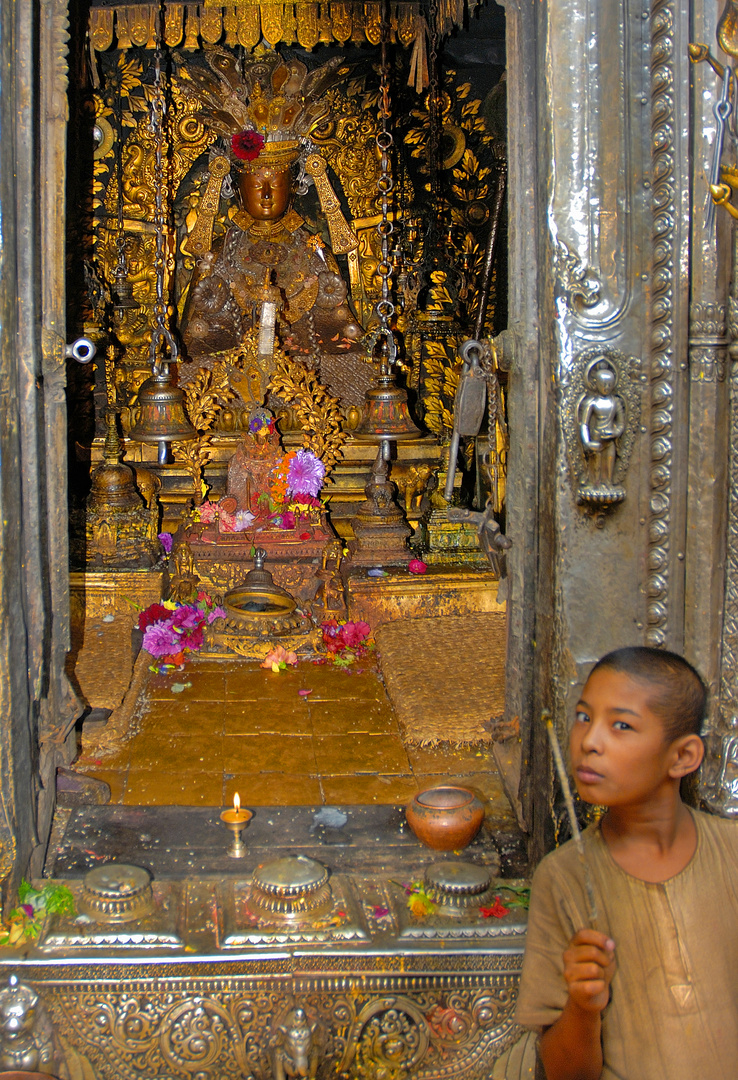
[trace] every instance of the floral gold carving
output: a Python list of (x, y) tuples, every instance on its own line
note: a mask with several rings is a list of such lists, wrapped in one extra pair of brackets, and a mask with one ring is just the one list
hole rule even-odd
[(303, 445), (322, 459), (328, 472), (342, 456), (342, 448), (347, 436), (341, 426), (341, 414), (338, 402), (319, 381), (315, 372), (305, 368), (302, 364), (289, 358), (286, 354), (282, 354), (278, 359), (269, 384), (269, 389), (294, 408), (303, 432)]

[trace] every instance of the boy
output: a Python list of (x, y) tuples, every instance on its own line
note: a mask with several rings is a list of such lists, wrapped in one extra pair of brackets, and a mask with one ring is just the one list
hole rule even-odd
[(704, 751), (699, 733), (707, 698), (700, 675), (682, 658), (666, 651), (636, 647), (613, 651), (595, 665), (582, 692), (570, 737), (571, 766), (579, 795), (584, 801), (608, 807), (601, 821), (585, 830), (583, 838), (597, 903), (597, 926), (588, 928), (584, 869), (572, 842), (543, 859), (534, 876), (526, 948), (516, 1018), (520, 1025), (542, 1031), (539, 1049), (547, 1080), (734, 1080), (738, 1073), (738, 829), (735, 823), (690, 810), (680, 799), (680, 781), (700, 767)]

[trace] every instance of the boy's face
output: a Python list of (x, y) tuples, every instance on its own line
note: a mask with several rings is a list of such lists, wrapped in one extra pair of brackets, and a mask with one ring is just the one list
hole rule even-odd
[(666, 740), (663, 720), (648, 706), (658, 693), (658, 689), (621, 672), (602, 667), (592, 674), (583, 688), (570, 735), (570, 757), (578, 793), (584, 801), (609, 807), (645, 803), (663, 787), (669, 786), (698, 767), (702, 756), (698, 751), (696, 763), (685, 761), (682, 751), (686, 745), (695, 753), (702, 744), (698, 736), (686, 736), (670, 741)]

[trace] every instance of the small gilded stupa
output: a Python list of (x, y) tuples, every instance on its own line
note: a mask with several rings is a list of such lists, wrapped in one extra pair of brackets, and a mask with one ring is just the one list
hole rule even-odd
[(158, 504), (154, 488), (148, 491), (149, 499), (144, 499), (137, 487), (137, 477), (132, 469), (121, 461), (121, 446), (117, 430), (115, 409), (109, 407), (106, 416), (107, 430), (102, 462), (93, 472), (85, 509), (73, 515), (74, 524), (78, 526), (73, 532), (72, 555), (74, 562), (90, 569), (148, 569), (155, 564), (161, 553), (158, 537)]

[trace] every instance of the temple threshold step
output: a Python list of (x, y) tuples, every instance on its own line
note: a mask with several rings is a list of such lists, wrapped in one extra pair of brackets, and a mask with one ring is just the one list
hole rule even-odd
[[(421, 877), (426, 866), (444, 859), (459, 859), (459, 854), (434, 851), (421, 845), (406, 825), (403, 807), (381, 805), (258, 807), (242, 837), (247, 852), (242, 860), (228, 857), (232, 837), (220, 820), (220, 808), (206, 807), (105, 805), (77, 807), (72, 811), (50, 868), (53, 878), (76, 879), (107, 860), (128, 863), (147, 868), (155, 879), (219, 876), (246, 878), (259, 864), (282, 855), (304, 855), (325, 865), (333, 873), (401, 875), (403, 881)], [(516, 830), (497, 830), (489, 819), (473, 842), (463, 852), (463, 859), (487, 866), (495, 876), (519, 877), (525, 865), (524, 835)]]

